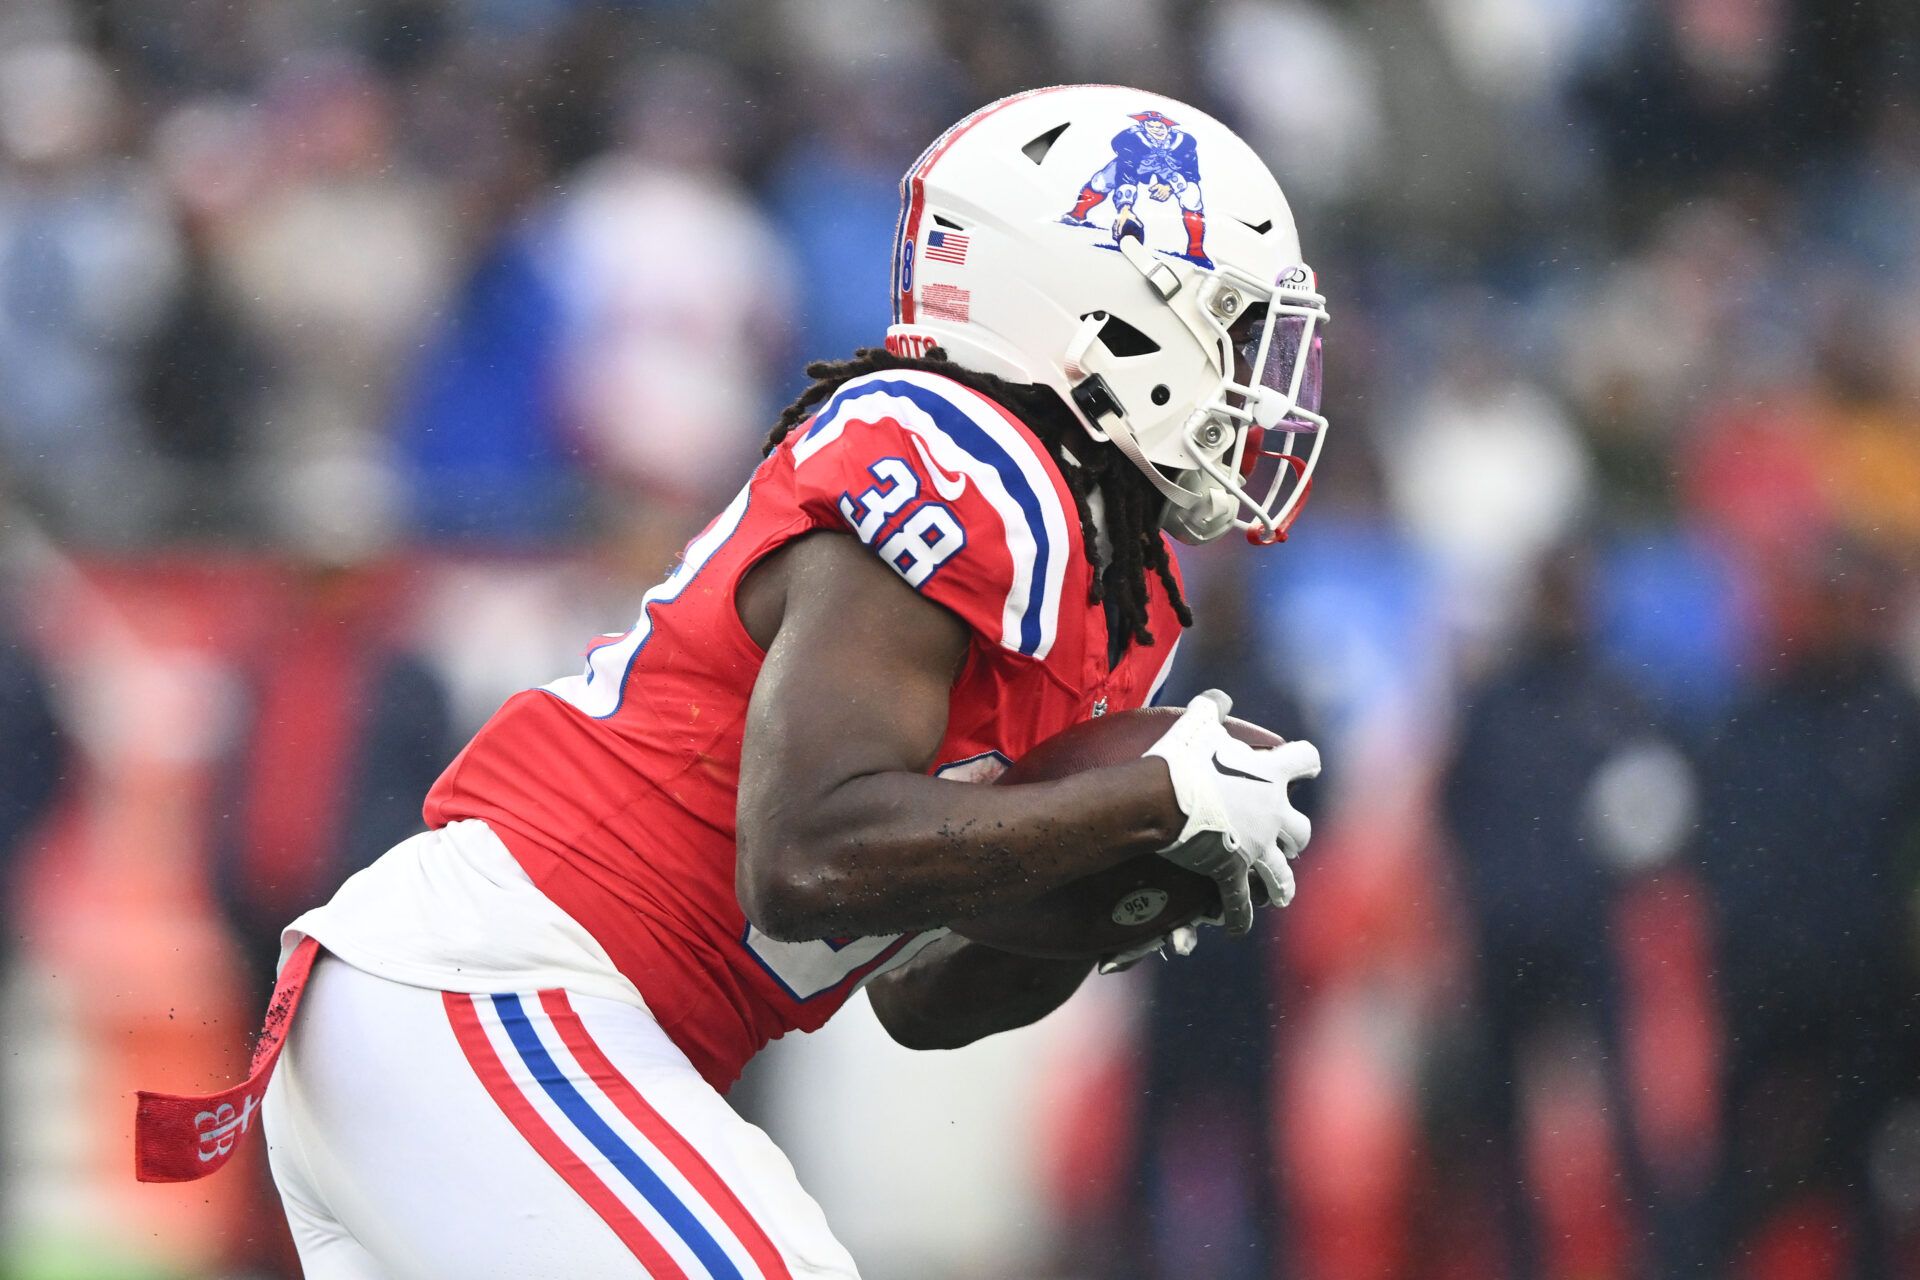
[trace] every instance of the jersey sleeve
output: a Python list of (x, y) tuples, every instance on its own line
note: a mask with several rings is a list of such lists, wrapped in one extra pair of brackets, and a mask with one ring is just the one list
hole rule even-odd
[(899, 370), (855, 379), (842, 387), (790, 444), (798, 503), (817, 527), (847, 530), (875, 551), (908, 585), (957, 614), (981, 637), (1014, 652), (1044, 660), (1056, 640), (1069, 559), (1078, 551), (1078, 522), (1058, 473), (1031, 436), (986, 398), (937, 375)]

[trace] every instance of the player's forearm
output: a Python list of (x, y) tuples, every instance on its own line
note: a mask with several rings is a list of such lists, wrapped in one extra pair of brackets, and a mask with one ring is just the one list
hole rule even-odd
[(1046, 783), (999, 787), (954, 783), (903, 772), (883, 772), (849, 779), (812, 803), (789, 806), (779, 821), (741, 827), (739, 890), (743, 906), (757, 927), (775, 938), (799, 939), (908, 932), (1015, 905), (1132, 857), (1163, 848), (1175, 838), (1183, 822), (1166, 768), (1158, 760), (1144, 759)]
[(1046, 959), (1018, 956), (953, 936), (934, 944), (908, 964), (875, 980), (869, 988), (873, 1009), (893, 1039), (912, 1050), (954, 1049), (995, 1033), (1034, 1023), (1061, 1005), (1077, 990), (1091, 968), (1090, 961)]

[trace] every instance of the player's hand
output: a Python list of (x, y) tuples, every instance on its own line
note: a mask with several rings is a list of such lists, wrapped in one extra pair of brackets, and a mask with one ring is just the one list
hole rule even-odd
[(1219, 690), (1209, 690), (1194, 698), (1175, 725), (1144, 754), (1167, 762), (1177, 802), (1187, 821), (1179, 836), (1160, 854), (1179, 865), (1213, 878), (1221, 893), (1222, 920), (1230, 934), (1244, 933), (1251, 927), (1253, 911), (1250, 876), (1259, 875), (1272, 905), (1286, 906), (1294, 894), (1294, 880), (1288, 861), (1298, 855), (1311, 838), (1311, 821), (1293, 806), (1287, 794), (1290, 783), (1317, 776), (1322, 766), (1317, 748), (1301, 739), (1270, 748), (1253, 748), (1233, 737), (1223, 725), (1232, 700)]
[(1197, 947), (1198, 929), (1191, 925), (1183, 925), (1174, 928), (1164, 935), (1150, 939), (1132, 948), (1101, 958), (1096, 971), (1103, 976), (1124, 972), (1149, 956), (1156, 955), (1165, 956), (1168, 949), (1178, 956), (1190, 955)]
[(1152, 183), (1148, 188), (1148, 195), (1155, 201), (1166, 201), (1172, 194), (1172, 188), (1166, 181)]

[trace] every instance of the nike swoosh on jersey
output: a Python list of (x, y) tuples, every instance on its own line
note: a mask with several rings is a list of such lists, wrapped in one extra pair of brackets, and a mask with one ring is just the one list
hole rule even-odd
[(934, 462), (926, 445), (919, 435), (909, 433), (909, 439), (940, 498), (948, 502), (956, 501), (965, 493), (968, 479), (963, 475), (956, 475), (945, 471)]

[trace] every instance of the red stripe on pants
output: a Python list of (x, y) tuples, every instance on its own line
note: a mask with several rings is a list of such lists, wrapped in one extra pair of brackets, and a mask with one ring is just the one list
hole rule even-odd
[(779, 1251), (746, 1208), (701, 1154), (660, 1115), (618, 1070), (594, 1042), (561, 989), (540, 992), (541, 1003), (574, 1058), (635, 1127), (674, 1165), (746, 1248), (751, 1258), (769, 1280), (790, 1280), (790, 1273)]
[(457, 1039), (469, 1063), (486, 1090), (521, 1135), (578, 1195), (592, 1207), (656, 1280), (688, 1280), (685, 1273), (633, 1213), (613, 1193), (592, 1169), (555, 1133), (517, 1088), (489, 1039), (472, 1004), (475, 996), (443, 991), (443, 1001)]

